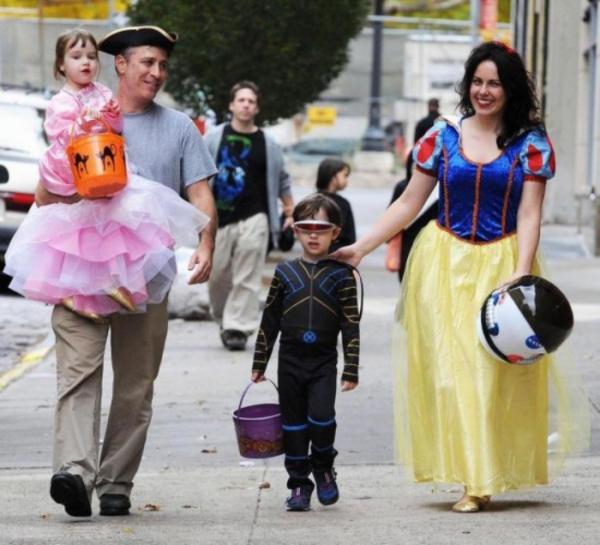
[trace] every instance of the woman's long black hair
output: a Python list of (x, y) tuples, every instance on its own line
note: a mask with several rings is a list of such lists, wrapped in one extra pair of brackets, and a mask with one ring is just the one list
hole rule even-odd
[(326, 192), (334, 177), (341, 171), (346, 170), (350, 173), (350, 168), (349, 164), (341, 160), (333, 158), (328, 158), (321, 161), (318, 168), (316, 186), (317, 191), (322, 192)]
[(499, 42), (486, 42), (473, 49), (465, 64), (465, 72), (462, 80), (458, 85), (456, 90), (460, 97), (458, 109), (466, 118), (476, 113), (469, 97), (470, 87), (476, 70), (480, 63), (490, 60), (496, 65), (500, 81), (503, 87), (506, 97), (506, 101), (502, 116), (502, 127), (497, 139), (498, 148), (503, 148), (511, 138), (516, 136), (525, 129), (536, 127), (541, 125), (539, 102), (535, 90), (535, 86), (519, 54), (507, 46)]

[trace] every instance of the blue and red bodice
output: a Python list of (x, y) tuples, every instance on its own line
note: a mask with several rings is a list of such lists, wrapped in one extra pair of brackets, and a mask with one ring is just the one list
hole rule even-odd
[(515, 232), (517, 227), (517, 214), (524, 182), (544, 182), (554, 175), (555, 165), (554, 154), (550, 140), (541, 128), (527, 131), (511, 140), (495, 160), (485, 163), (478, 163), (467, 158), (461, 147), (460, 125), (442, 117), (416, 145), (413, 151), (416, 167), (420, 171), (436, 177), (439, 182), (439, 205), (438, 224), (460, 238), (473, 242), (490, 242)]

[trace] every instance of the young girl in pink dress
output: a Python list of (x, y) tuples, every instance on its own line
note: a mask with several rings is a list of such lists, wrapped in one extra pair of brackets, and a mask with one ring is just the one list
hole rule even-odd
[[(176, 266), (173, 249), (176, 243), (196, 247), (199, 233), (209, 219), (171, 189), (159, 183), (147, 180), (129, 172), (127, 186), (114, 196), (97, 199), (82, 199), (72, 204), (59, 203), (38, 207), (34, 205), (16, 234), (6, 254), (5, 272), (14, 277), (9, 287), (29, 298), (52, 304), (62, 304), (75, 312), (96, 320), (118, 311), (144, 310), (147, 303), (160, 303), (166, 295), (176, 274)], [(68, 143), (79, 136), (110, 130), (118, 133), (122, 131), (123, 121), (118, 105), (108, 88), (94, 81), (98, 70), (97, 45), (93, 35), (76, 28), (60, 36), (56, 46), (55, 77), (65, 77), (65, 86), (50, 100), (44, 125), (50, 144), (40, 163), (40, 181), (49, 192), (62, 196), (75, 196), (76, 191), (66, 151)]]

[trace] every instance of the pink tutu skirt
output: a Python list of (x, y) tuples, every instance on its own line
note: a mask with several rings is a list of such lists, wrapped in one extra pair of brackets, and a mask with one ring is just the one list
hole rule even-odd
[(196, 247), (199, 240), (198, 235), (210, 219), (183, 199), (171, 189), (130, 173), (127, 187), (112, 198), (80, 201), (74, 204), (54, 204), (41, 207), (33, 206), (15, 235), (6, 253), (5, 273), (13, 277), (10, 288), (28, 298), (58, 305), (63, 299), (72, 297), (76, 310), (104, 315), (123, 310), (121, 306), (105, 294), (116, 288), (127, 288), (137, 309), (144, 310), (146, 304), (160, 303), (168, 293), (177, 272), (174, 251), (175, 245)]

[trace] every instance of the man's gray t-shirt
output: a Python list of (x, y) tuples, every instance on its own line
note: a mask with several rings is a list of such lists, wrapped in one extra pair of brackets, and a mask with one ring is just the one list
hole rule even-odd
[(139, 114), (124, 114), (124, 134), (126, 142), (129, 165), (133, 172), (169, 187), (180, 193), (182, 189), (200, 180), (213, 176), (217, 170), (213, 160), (199, 131), (188, 116), (180, 112), (153, 103), (149, 109)]

